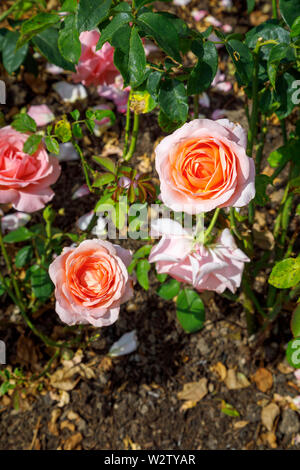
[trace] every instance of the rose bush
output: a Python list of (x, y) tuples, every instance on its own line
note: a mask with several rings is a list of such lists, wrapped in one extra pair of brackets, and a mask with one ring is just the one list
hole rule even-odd
[(131, 255), (129, 251), (105, 241), (95, 239), (83, 241), (77, 248), (64, 248), (62, 254), (53, 261), (49, 268), (49, 274), (55, 286), (56, 310), (62, 321), (70, 325), (89, 323), (97, 327), (108, 326), (117, 320), (121, 304), (127, 301), (132, 295), (132, 279), (128, 276), (127, 267), (131, 261)]
[(240, 125), (232, 123), (225, 119), (214, 121), (207, 119), (196, 119), (185, 124), (170, 135), (164, 138), (155, 149), (156, 159), (156, 168), (160, 179), (161, 199), (167, 206), (176, 211), (184, 211), (191, 214), (195, 214), (212, 210), (218, 207), (239, 207), (247, 205), (255, 195), (255, 170), (254, 161), (246, 155), (246, 133)]
[(56, 182), (60, 174), (61, 170), (59, 163), (56, 157), (49, 155), (43, 145), (44, 144), (40, 144), (37, 151), (32, 155), (25, 154), (22, 147), (28, 138), (28, 135), (19, 132), (9, 126), (0, 129), (0, 203), (10, 204), (11, 203), (16, 210), (27, 212), (34, 212), (44, 207), (54, 196), (54, 192), (50, 189), (50, 185)]

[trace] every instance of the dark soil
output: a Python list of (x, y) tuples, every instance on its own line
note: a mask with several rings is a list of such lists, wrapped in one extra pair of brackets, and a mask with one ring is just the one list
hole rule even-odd
[[(97, 330), (86, 327), (86, 335), (91, 336), (99, 332), (99, 338), (83, 351), (81, 363), (93, 372), (75, 374), (76, 385), (67, 391), (62, 391), (54, 387), (50, 377), (62, 366), (55, 360), (47, 375), (35, 381), (29, 381), (33, 373), (40, 373), (52, 354), (23, 324), (17, 312), (7, 299), (0, 307), (0, 338), (7, 343), (7, 363), (12, 368), (23, 367), (25, 382), (0, 400), (0, 449), (192, 449), (300, 449), (300, 425), (299, 412), (290, 400), (300, 394), (300, 389), (292, 371), (284, 361), (286, 344), (291, 336), (289, 326), (291, 312), (289, 308), (282, 312), (278, 320), (263, 332), (249, 338), (243, 306), (210, 293), (203, 295), (207, 320), (203, 330), (193, 335), (186, 335), (176, 320), (174, 303), (161, 300), (155, 292), (159, 284), (152, 274), (148, 293), (136, 285), (134, 299), (122, 307), (119, 321), (110, 327)], [(8, 85), (8, 105), (2, 109), (8, 121), (24, 105), (47, 103), (57, 116), (76, 108), (83, 110), (104, 101), (90, 88), (88, 100), (65, 106), (50, 86), (60, 78), (41, 73), (47, 87), (40, 96), (26, 83), (22, 74), (13, 78), (4, 77)], [(96, 198), (92, 195), (71, 202), (72, 192), (85, 181), (78, 161), (62, 163), (62, 176), (53, 188), (56, 193), (53, 203), (55, 210), (64, 209), (64, 214), (57, 217), (56, 225), (66, 231), (74, 231), (76, 219), (93, 209)], [(141, 135), (134, 159), (135, 165), (153, 165), (153, 144), (162, 134), (156, 123), (156, 117), (142, 116)], [(72, 334), (58, 320), (52, 300), (36, 317), (35, 322), (39, 328), (57, 340)], [(199, 110), (209, 114), (215, 107), (229, 109), (228, 118), (237, 121), (243, 119), (244, 112), (240, 98), (233, 91), (225, 96), (214, 91), (211, 95), (211, 110)], [(106, 355), (111, 345), (123, 334), (135, 328), (140, 345), (135, 353), (119, 358), (109, 359)], [(203, 377), (207, 378), (208, 393), (203, 399), (186, 410), (182, 409), (183, 402), (177, 395), (186, 383), (199, 381)], [(88, 157), (101, 152), (107, 138), (114, 136), (121, 146), (124, 117), (119, 117), (117, 124), (102, 138), (86, 136), (84, 148)], [(243, 374), (251, 382), (243, 389), (231, 390), (211, 368), (218, 363)], [(261, 410), (271, 402), (276, 402), (280, 409), (271, 431), (267, 432), (261, 421)], [(262, 392), (251, 378), (259, 368), (266, 368), (272, 374), (273, 382), (267, 391)], [(269, 131), (266, 152), (281, 145), (279, 126), (272, 126)], [(268, 228), (272, 227), (276, 210), (272, 201), (261, 214)], [(234, 417), (224, 413), (225, 403), (232, 405), (239, 415)], [(236, 25), (237, 14), (228, 16), (221, 21)], [(208, 2), (192, 2), (189, 7), (206, 8)], [(283, 178), (275, 189), (275, 194), (286, 184)], [(239, 23), (240, 28), (247, 27), (247, 19), (243, 17)], [(129, 240), (121, 243), (136, 248)], [(255, 254), (258, 260), (261, 255), (259, 251)], [(182, 16), (189, 12), (183, 8)]]

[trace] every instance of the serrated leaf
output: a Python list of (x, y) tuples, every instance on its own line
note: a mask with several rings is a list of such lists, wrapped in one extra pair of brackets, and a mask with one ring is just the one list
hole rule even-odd
[(44, 140), (48, 151), (57, 155), (59, 154), (59, 144), (55, 138), (48, 136), (46, 136)]
[(96, 47), (96, 51), (102, 48), (105, 42), (110, 41), (115, 33), (124, 25), (127, 24), (133, 20), (133, 17), (131, 13), (122, 13), (124, 12), (117, 14), (109, 23), (106, 27), (101, 30), (101, 35)]
[(49, 28), (35, 36), (32, 40), (34, 44), (39, 50), (47, 59), (51, 63), (52, 63), (65, 70), (69, 70), (75, 73), (75, 67), (73, 63), (65, 59), (62, 55), (59, 49), (58, 44), (58, 30), (54, 28)]
[(17, 252), (15, 260), (15, 264), (17, 268), (20, 268), (24, 266), (29, 263), (33, 256), (33, 250), (32, 246), (29, 245), (22, 248)]
[(20, 113), (16, 115), (15, 115), (13, 119), (12, 126), (14, 129), (20, 132), (36, 132), (37, 127), (35, 122), (28, 114), (24, 113)]
[(114, 163), (109, 157), (93, 156), (92, 155), (92, 159), (97, 163), (102, 166), (109, 171), (114, 174), (116, 173), (116, 167)]
[(15, 243), (25, 241), (33, 238), (37, 235), (25, 227), (19, 227), (19, 228), (7, 234), (2, 240), (6, 243)]
[(196, 66), (192, 70), (190, 76), (188, 80), (188, 87), (187, 91), (188, 95), (198, 94), (209, 88), (216, 74), (218, 65), (218, 56), (216, 48), (214, 44), (210, 42), (205, 42), (202, 47), (203, 47), (203, 52), (202, 57), (198, 59)]
[(17, 43), (20, 36), (19, 32), (13, 31), (8, 31), (5, 35), (2, 48), (2, 58), (3, 64), (7, 72), (11, 74), (17, 70), (24, 61), (26, 57), (28, 50), (28, 43), (16, 50)]
[(93, 187), (101, 187), (115, 180), (115, 175), (111, 173), (102, 173), (104, 174), (99, 174), (97, 175), (93, 184)]
[(30, 155), (34, 154), (37, 151), (42, 139), (42, 136), (40, 135), (31, 135), (26, 141), (24, 144), (23, 149), (24, 153), (26, 153)]
[(188, 114), (188, 105), (186, 91), (184, 84), (177, 80), (166, 79), (166, 80), (161, 82), (159, 92), (159, 103), (163, 112), (171, 121), (176, 122), (183, 123), (186, 121)]
[(76, 24), (76, 19), (75, 15), (70, 14), (65, 18), (62, 26), (59, 32), (58, 43), (58, 47), (62, 55), (67, 61), (77, 64), (79, 60), (81, 53), (81, 44), (79, 39), (79, 35)]
[(269, 278), (269, 283), (277, 288), (290, 288), (296, 286), (300, 281), (300, 257), (296, 258), (288, 258), (281, 261), (277, 263), (273, 268), (271, 274)]
[(60, 17), (58, 14), (54, 13), (40, 12), (29, 19), (22, 23), (21, 31), (21, 35), (16, 46), (20, 47), (30, 40), (33, 36), (43, 31), (48, 28), (48, 27), (57, 23), (60, 21)]
[(92, 30), (96, 28), (98, 24), (108, 17), (112, 1), (113, 0), (101, 0), (99, 3), (99, 0), (79, 0), (78, 8), (77, 13), (77, 26), (79, 33)]
[(293, 24), (296, 19), (296, 18), (300, 16), (300, 5), (299, 0), (279, 0), (279, 4), (280, 12), (283, 18), (289, 27), (292, 27)]
[(53, 291), (54, 287), (48, 273), (42, 268), (38, 267), (31, 275), (30, 278), (31, 282), (32, 290), (35, 296), (42, 301), (46, 301), (51, 295)]

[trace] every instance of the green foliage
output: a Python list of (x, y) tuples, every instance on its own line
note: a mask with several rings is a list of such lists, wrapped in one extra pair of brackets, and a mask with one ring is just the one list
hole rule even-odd
[(25, 246), (18, 251), (16, 255), (15, 262), (16, 267), (20, 268), (28, 264), (31, 260), (33, 256), (33, 249), (31, 245), (27, 245), (29, 246)]
[(292, 315), (291, 324), (291, 330), (294, 337), (300, 337), (300, 304), (298, 304)]
[(24, 45), (17, 50), (16, 49), (17, 45), (20, 35), (17, 31), (8, 31), (4, 37), (2, 48), (2, 56), (3, 64), (7, 72), (11, 74), (19, 69), (20, 66), (24, 61), (27, 55), (28, 49), (28, 44)]
[(21, 47), (33, 37), (37, 34), (40, 33), (52, 25), (57, 24), (60, 20), (60, 16), (56, 13), (51, 13), (41, 12), (22, 23), (21, 30), (21, 35), (18, 40), (17, 47)]
[(300, 4), (298, 0), (279, 0), (279, 4), (280, 12), (283, 18), (289, 27), (293, 27), (292, 26), (294, 22), (300, 15)]
[(284, 260), (277, 263), (273, 268), (269, 279), (269, 283), (275, 287), (284, 289), (293, 287), (297, 285), (300, 281), (300, 257), (296, 258), (288, 258)]
[(20, 132), (36, 132), (37, 127), (35, 122), (28, 114), (24, 113), (20, 113), (16, 115), (15, 115), (13, 119), (12, 126), (14, 129)]
[(42, 137), (43, 136), (34, 134), (34, 135), (29, 136), (29, 137), (24, 144), (23, 149), (24, 152), (28, 154), (33, 155), (38, 149), (42, 139)]
[(197, 49), (193, 49), (198, 57), (197, 63), (191, 72), (188, 80), (187, 87), (187, 91), (188, 95), (197, 94), (201, 93), (208, 88), (211, 84), (216, 74), (218, 65), (218, 56), (216, 48), (214, 44), (208, 41), (203, 44), (202, 48), (198, 45)]
[(79, 33), (85, 31), (89, 31), (95, 29), (98, 25), (101, 22), (109, 16), (109, 13), (112, 2), (112, 0), (102, 0), (100, 3), (99, 0), (79, 0), (78, 8), (77, 13), (77, 26)]
[(62, 26), (59, 32), (58, 43), (58, 47), (61, 54), (65, 60), (72, 63), (77, 64), (79, 60), (81, 53), (81, 44), (79, 38), (79, 33), (77, 29), (76, 22), (76, 18), (74, 14), (70, 14), (65, 18)]
[(204, 305), (198, 293), (192, 289), (184, 288), (179, 294), (177, 298), (176, 304), (176, 308), (177, 318), (185, 332), (190, 333), (196, 332), (203, 328), (205, 320), (205, 312)]
[(136, 269), (136, 275), (138, 283), (146, 290), (150, 289), (149, 288), (149, 277), (148, 275), (151, 268), (151, 266), (148, 260), (146, 259), (141, 259), (137, 262)]
[(162, 81), (160, 86), (158, 98), (161, 109), (170, 121), (175, 123), (182, 124), (186, 121), (188, 113), (188, 105), (186, 91), (183, 83), (177, 80), (173, 79), (167, 79)]
[(73, 63), (63, 57), (58, 46), (59, 33), (57, 29), (53, 27), (47, 29), (33, 37), (32, 41), (42, 54), (46, 57), (49, 62), (54, 64), (66, 70), (75, 72), (75, 67)]
[(171, 280), (163, 284), (158, 288), (157, 293), (160, 297), (166, 300), (170, 300), (174, 298), (179, 293), (180, 289), (180, 284), (177, 280), (173, 279), (171, 279)]
[(38, 266), (32, 272), (30, 278), (33, 293), (36, 298), (44, 302), (50, 297), (53, 291), (53, 284), (46, 270)]
[(8, 233), (3, 239), (4, 243), (15, 243), (24, 241), (29, 240), (35, 237), (35, 233), (25, 227), (19, 227), (19, 228)]

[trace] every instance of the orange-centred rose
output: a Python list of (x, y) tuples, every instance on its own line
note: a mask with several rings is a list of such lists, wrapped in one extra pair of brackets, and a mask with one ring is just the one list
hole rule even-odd
[(173, 133), (162, 140), (156, 148), (156, 168), (160, 178), (161, 188), (161, 199), (169, 207), (175, 211), (182, 211), (192, 214), (209, 211), (219, 207), (240, 207), (248, 204), (255, 194), (255, 168), (253, 160), (246, 155), (246, 133), (240, 125), (232, 123), (225, 119), (214, 121), (207, 119), (197, 119), (184, 125)]
[(83, 241), (77, 248), (64, 248), (63, 253), (53, 261), (49, 268), (49, 275), (55, 285), (56, 311), (63, 322), (72, 325), (89, 323), (97, 327), (108, 326), (117, 320), (121, 304), (127, 301), (132, 295), (132, 281), (128, 274), (127, 267), (131, 261), (131, 255), (129, 250), (124, 249), (118, 245), (114, 245), (107, 241), (95, 239)]

